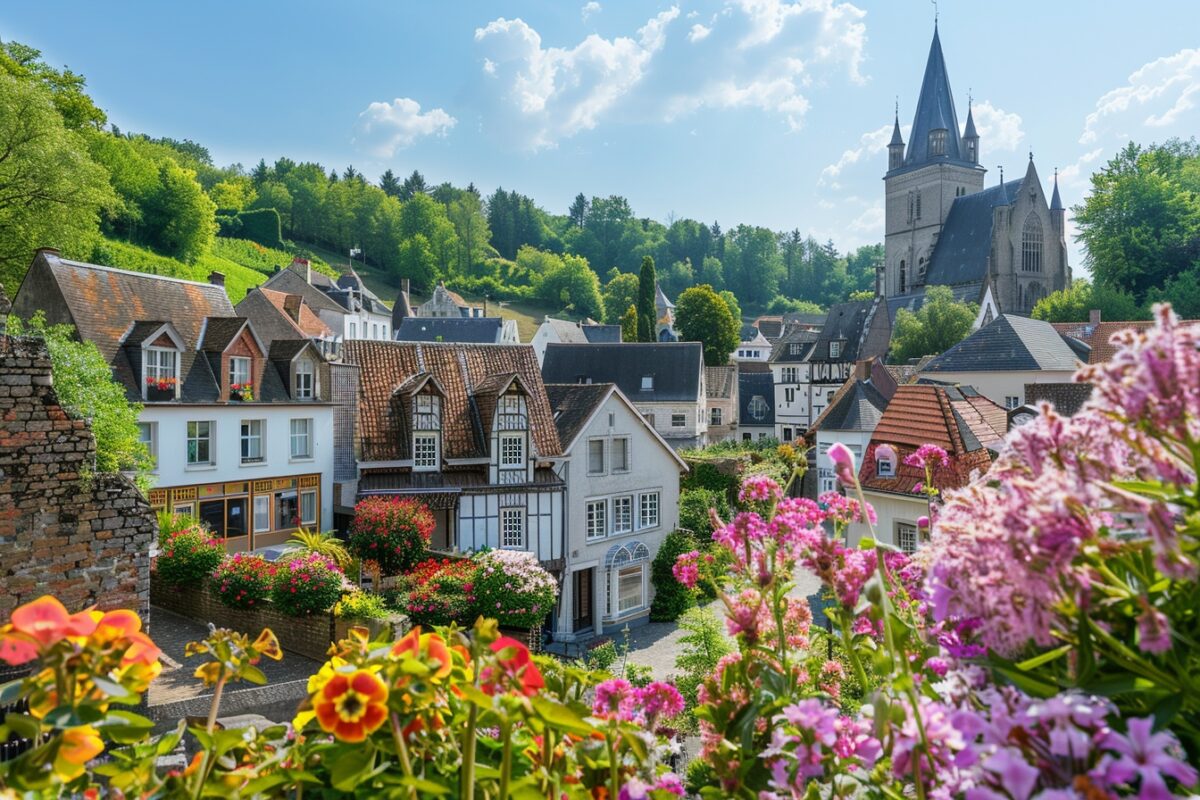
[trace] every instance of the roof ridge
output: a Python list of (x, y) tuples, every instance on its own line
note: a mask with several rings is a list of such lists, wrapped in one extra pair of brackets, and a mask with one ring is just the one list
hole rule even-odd
[(170, 276), (133, 270), (66, 259), (56, 256), (47, 256), (48, 260), (52, 258), (61, 264), (122, 274), (198, 286), (220, 290), (224, 294), (224, 288), (208, 282), (181, 278)]

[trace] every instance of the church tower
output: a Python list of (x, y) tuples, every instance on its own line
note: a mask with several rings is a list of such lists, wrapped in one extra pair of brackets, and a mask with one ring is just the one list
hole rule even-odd
[(885, 294), (891, 297), (924, 285), (925, 271), (934, 247), (955, 198), (983, 190), (985, 171), (979, 164), (979, 140), (971, 111), (968, 115), (966, 131), (960, 131), (936, 23), (906, 153), (897, 118), (889, 147), (889, 167), (885, 177)]

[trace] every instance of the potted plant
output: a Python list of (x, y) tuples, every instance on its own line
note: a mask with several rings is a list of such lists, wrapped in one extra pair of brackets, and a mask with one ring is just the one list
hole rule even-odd
[(178, 382), (175, 377), (148, 377), (146, 380), (146, 395), (147, 401), (155, 402), (168, 401), (176, 399), (176, 387)]
[(230, 388), (230, 401), (249, 402), (254, 401), (253, 388), (252, 383), (232, 384)]

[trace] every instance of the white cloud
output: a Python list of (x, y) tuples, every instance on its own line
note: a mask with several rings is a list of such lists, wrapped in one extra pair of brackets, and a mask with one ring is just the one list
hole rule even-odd
[(581, 18), (586, 22), (591, 15), (598, 13), (602, 10), (601, 4), (595, 0), (589, 0), (581, 9)]
[[(822, 171), (819, 180), (820, 184), (831, 184), (837, 189), (836, 179), (846, 167), (858, 163), (862, 158), (880, 154), (885, 149), (893, 130), (893, 124), (888, 124), (863, 134), (860, 138), (858, 147), (845, 150), (837, 162), (826, 166)], [(901, 132), (907, 137), (908, 126)], [(881, 163), (882, 167), (886, 165), (885, 161)]]
[(422, 113), (420, 103), (410, 98), (397, 98), (390, 103), (374, 101), (359, 115), (354, 142), (361, 144), (373, 155), (383, 158), (390, 157), (396, 150), (408, 147), (418, 139), (430, 135), (444, 136), (456, 125), (457, 120), (441, 108), (434, 108)]
[[(1136, 112), (1144, 126), (1156, 128), (1177, 124), (1182, 116), (1196, 107), (1195, 98), (1200, 92), (1200, 49), (1184, 49), (1172, 55), (1160, 58), (1143, 65), (1129, 76), (1127, 85), (1113, 89), (1099, 98), (1094, 111), (1087, 116), (1079, 143), (1090, 144), (1109, 131), (1107, 126), (1113, 122), (1112, 117), (1119, 117)], [(1117, 120), (1122, 125), (1129, 125), (1127, 120)]]
[(692, 26), (688, 35), (688, 40), (693, 43), (701, 41), (706, 38), (711, 34), (711, 29), (699, 23), (697, 23)]
[(1058, 171), (1058, 176), (1060, 185), (1073, 185), (1079, 182), (1083, 175), (1085, 169), (1099, 158), (1103, 152), (1103, 148), (1098, 147), (1084, 154), (1072, 164)]
[(1015, 151), (1023, 139), (1022, 119), (1018, 114), (1007, 112), (994, 106), (988, 100), (974, 104), (973, 110), (976, 127), (981, 139), (981, 148), (1002, 151)]
[(813, 49), (818, 60), (845, 63), (851, 80), (857, 83), (866, 82), (860, 71), (866, 40), (866, 28), (862, 20), (866, 13), (851, 3), (832, 0), (800, 0), (796, 2), (781, 0), (729, 0), (729, 4), (740, 9), (749, 21), (748, 29), (737, 45), (740, 49), (745, 49), (768, 44), (787, 34), (791, 22), (812, 14), (819, 15), (819, 34)]

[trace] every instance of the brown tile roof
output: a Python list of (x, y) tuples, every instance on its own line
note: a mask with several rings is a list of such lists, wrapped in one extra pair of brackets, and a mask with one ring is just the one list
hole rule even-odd
[(952, 406), (983, 446), (992, 450), (998, 450), (1007, 432), (1007, 410), (980, 394), (971, 387), (958, 387), (962, 399), (951, 399)]
[[(860, 480), (865, 488), (878, 491), (908, 494), (926, 479), (923, 470), (905, 465), (904, 458), (926, 443), (937, 445), (947, 451), (951, 465), (935, 469), (934, 482), (938, 489), (956, 488), (966, 484), (973, 470), (986, 471), (991, 464), (991, 456), (953, 405), (951, 397), (952, 388), (924, 384), (899, 386), (874, 432), (860, 469)], [(895, 477), (879, 477), (876, 473), (875, 449), (886, 442), (898, 452)]]
[(223, 353), (228, 346), (247, 324), (247, 319), (239, 316), (229, 317), (208, 317), (204, 323), (203, 332), (203, 340), (199, 346), (200, 350), (210, 353)]
[[(1113, 336), (1123, 330), (1132, 328), (1142, 332), (1154, 325), (1152, 321), (1107, 321), (1096, 324), (1085, 322), (1051, 323), (1055, 330), (1062, 334), (1081, 340), (1091, 347), (1089, 363), (1094, 364), (1107, 362), (1115, 355), (1117, 348), (1111, 341)], [(1200, 324), (1200, 320), (1181, 320), (1179, 324)]]
[(546, 384), (545, 389), (552, 409), (560, 440), (564, 448), (568, 448), (578, 435), (586, 422), (614, 388), (616, 384), (606, 383), (593, 384)]
[(736, 386), (737, 367), (733, 365), (711, 367), (707, 366), (704, 368), (705, 376), (706, 396), (711, 399), (732, 399)]
[(285, 308), (285, 304), (288, 294), (280, 291), (260, 288), (261, 293), (298, 332), (305, 336), (318, 338), (335, 336), (333, 332), (312, 310), (304, 298), (300, 295), (299, 321), (293, 320)]
[(449, 459), (476, 458), (488, 455), (481, 406), (493, 404), (498, 375), (515, 374), (528, 394), (531, 439), (538, 457), (561, 455), (560, 442), (533, 350), (530, 346), (445, 343), (421, 343), (350, 340), (343, 344), (343, 361), (361, 366), (358, 431), (362, 461), (386, 461), (408, 459), (405, 416), (397, 412), (394, 391), (417, 373), (429, 372), (445, 391), (442, 413), (443, 453)]

